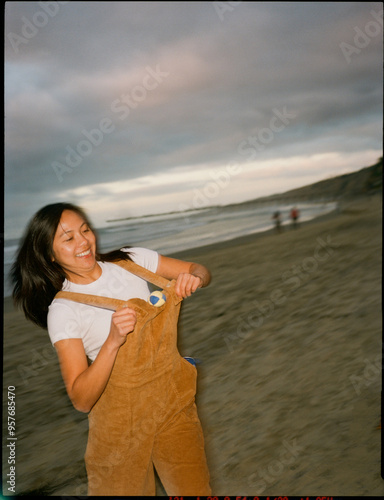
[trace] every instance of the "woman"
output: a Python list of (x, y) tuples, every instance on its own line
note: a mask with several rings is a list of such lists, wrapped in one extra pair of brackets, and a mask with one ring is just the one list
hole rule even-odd
[[(76, 410), (89, 413), (90, 428), (86, 455), (89, 495), (155, 495), (154, 465), (169, 495), (210, 495), (209, 476), (205, 457), (203, 436), (194, 401), (196, 386), (196, 368), (178, 354), (176, 344), (176, 325), (181, 300), (210, 283), (210, 272), (202, 265), (166, 257), (148, 249), (138, 248), (121, 249), (105, 254), (98, 254), (96, 237), (90, 222), (81, 208), (68, 203), (57, 203), (40, 209), (29, 224), (12, 271), (14, 286), (13, 296), (16, 304), (21, 305), (27, 318), (47, 330), (57, 352), (67, 392)], [(146, 279), (164, 287), (167, 303), (157, 309), (147, 302), (150, 291)], [(100, 300), (99, 307), (88, 305)], [(77, 303), (86, 299), (92, 302)]]

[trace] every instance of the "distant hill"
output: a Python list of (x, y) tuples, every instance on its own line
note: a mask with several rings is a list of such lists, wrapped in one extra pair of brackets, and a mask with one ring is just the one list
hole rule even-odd
[(382, 169), (383, 159), (381, 157), (377, 163), (369, 167), (364, 168), (356, 172), (342, 175), (299, 188), (282, 193), (260, 198), (243, 203), (241, 205), (258, 202), (285, 201), (293, 202), (298, 201), (333, 200), (345, 199), (377, 193), (382, 190)]

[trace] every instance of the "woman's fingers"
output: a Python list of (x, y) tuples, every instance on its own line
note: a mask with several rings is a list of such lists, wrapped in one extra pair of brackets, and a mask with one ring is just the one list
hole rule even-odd
[(184, 273), (179, 275), (176, 281), (175, 288), (176, 293), (181, 297), (185, 298), (189, 296), (196, 291), (199, 286), (201, 286), (202, 282), (201, 278), (195, 276), (191, 274)]
[(134, 330), (137, 321), (136, 312), (132, 309), (128, 307), (124, 307), (116, 311), (112, 316), (112, 324), (116, 329), (120, 335), (126, 335)]

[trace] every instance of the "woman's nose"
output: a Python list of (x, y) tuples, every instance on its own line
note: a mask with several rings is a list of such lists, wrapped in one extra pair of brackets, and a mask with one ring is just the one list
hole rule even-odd
[(88, 239), (87, 238), (84, 234), (80, 234), (78, 238), (78, 242), (80, 246), (83, 246), (87, 244), (88, 243)]

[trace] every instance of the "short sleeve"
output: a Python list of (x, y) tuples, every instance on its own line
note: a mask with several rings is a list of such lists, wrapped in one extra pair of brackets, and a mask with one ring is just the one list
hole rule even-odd
[(131, 248), (122, 248), (121, 250), (129, 253), (133, 261), (137, 264), (145, 268), (154, 273), (156, 273), (158, 266), (159, 258), (159, 254), (155, 251), (146, 248), (138, 247), (133, 247)]
[(53, 345), (58, 341), (71, 338), (82, 338), (82, 330), (80, 321), (81, 319), (74, 309), (68, 305), (66, 300), (56, 299), (49, 307), (47, 320), (48, 334)]

